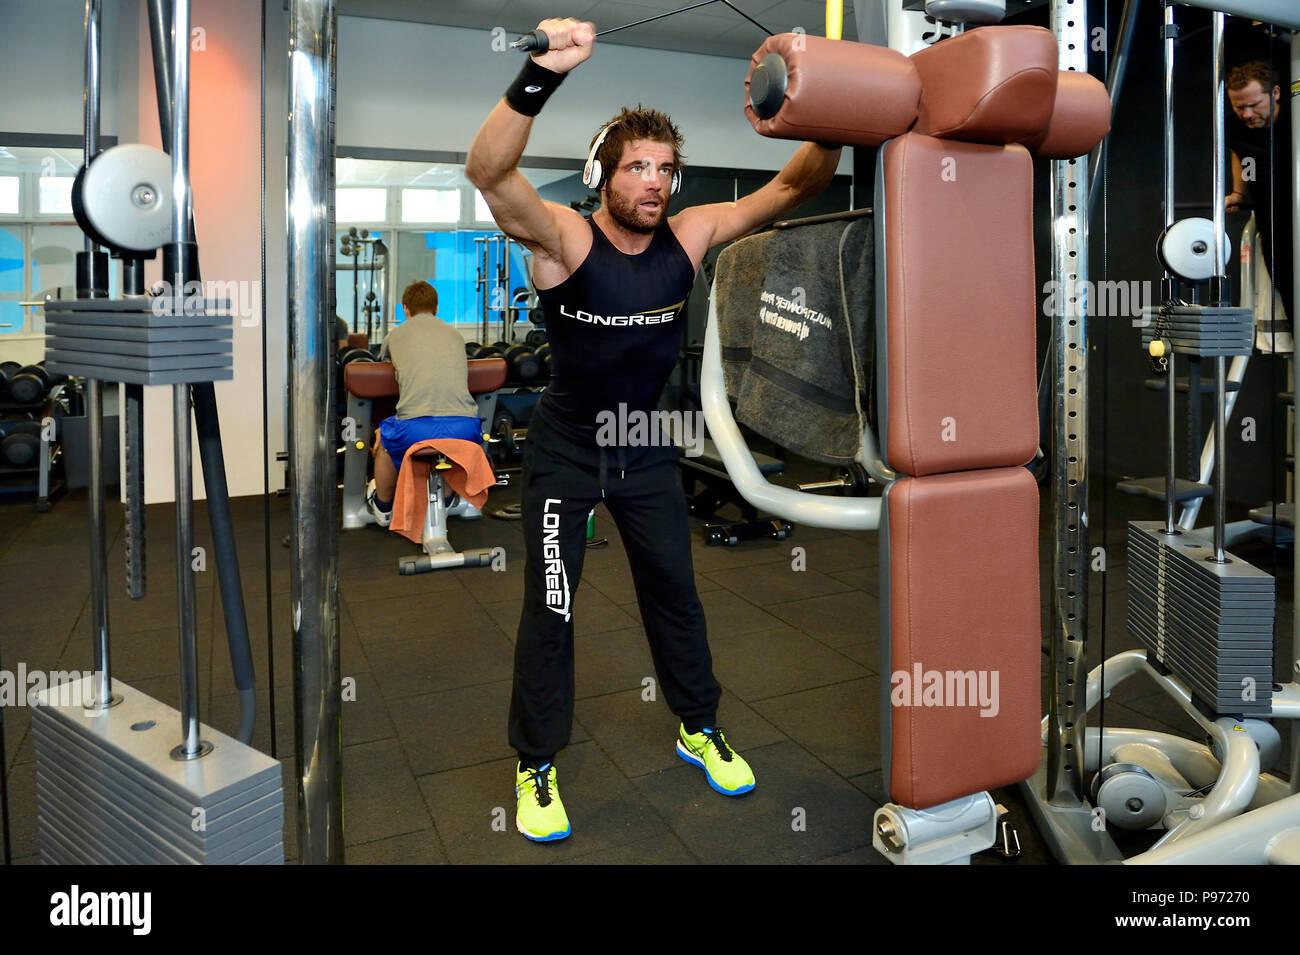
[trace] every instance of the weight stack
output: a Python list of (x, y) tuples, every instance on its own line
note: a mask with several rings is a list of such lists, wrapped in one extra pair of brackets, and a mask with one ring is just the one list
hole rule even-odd
[(1270, 716), (1273, 679), (1275, 584), (1270, 574), (1231, 554), (1223, 565), (1213, 561), (1213, 542), (1205, 532), (1192, 531), (1166, 536), (1163, 522), (1130, 522), (1128, 541), (1128, 630), (1145, 646), (1152, 658), (1184, 680), (1197, 698), (1217, 714), (1265, 717)]
[(1218, 306), (1179, 305), (1169, 309), (1165, 318), (1161, 319), (1161, 308), (1152, 306), (1144, 307), (1142, 313), (1146, 323), (1142, 329), (1142, 343), (1144, 347), (1150, 345), (1156, 326), (1163, 322), (1164, 334), (1177, 354), (1207, 357), (1226, 357), (1251, 354), (1254, 342), (1254, 317), (1250, 308)]
[(46, 367), (49, 372), (131, 384), (156, 385), (232, 380), (232, 321), (227, 300), (187, 300), (182, 314), (173, 314), (171, 297), (153, 298), (59, 300), (46, 298)]
[(201, 738), (213, 744), (213, 750), (197, 760), (175, 760), (169, 755), (181, 736), (181, 713), (115, 680), (112, 689), (123, 701), (105, 711), (82, 708), (93, 692), (92, 675), (36, 693), (31, 722), (36, 747), (38, 830), (43, 864), (283, 864), (284, 801), (279, 762), (207, 726), (201, 726)]

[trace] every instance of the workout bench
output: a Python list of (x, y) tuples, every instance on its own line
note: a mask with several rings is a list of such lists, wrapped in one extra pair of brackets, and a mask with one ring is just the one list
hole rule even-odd
[[(358, 436), (356, 442), (346, 448), (343, 508), (343, 529), (356, 529), (375, 522), (365, 502), (369, 453), (364, 439), (373, 434), (377, 422), (392, 414), (399, 391), (393, 366), (390, 362), (354, 362), (344, 367), (344, 380), (348, 398), (348, 415)], [(456, 466), (437, 450), (431, 448), (413, 452), (407, 461), (428, 462), (427, 501), (422, 532), (422, 556), (401, 558), (398, 571), (404, 576), (463, 566), (489, 566), (492, 548), (480, 548), (457, 552), (448, 541), (447, 518), (477, 519), (482, 513), (468, 502), (454, 495), (450, 506), (445, 501), (444, 472)], [(506, 378), (506, 362), (501, 357), (468, 361), (467, 389), (478, 404), (481, 418), (490, 421), (495, 408), (497, 391)]]

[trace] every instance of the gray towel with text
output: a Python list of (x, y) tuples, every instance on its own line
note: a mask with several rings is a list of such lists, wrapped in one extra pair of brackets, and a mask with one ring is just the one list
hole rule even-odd
[(856, 461), (873, 389), (874, 350), (873, 221), (868, 216), (770, 231), (735, 242), (718, 257), (714, 294), (727, 395), (736, 404), (736, 420), (774, 442), (811, 459), (836, 465)]

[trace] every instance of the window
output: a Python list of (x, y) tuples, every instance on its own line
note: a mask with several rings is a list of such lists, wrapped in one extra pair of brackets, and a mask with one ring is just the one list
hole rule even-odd
[(38, 180), (38, 213), (42, 215), (62, 214), (67, 215), (72, 215), (71, 192), (74, 177), (41, 176)]
[(475, 193), (475, 220), (478, 222), (488, 222), (495, 223), (495, 220), (488, 205), (480, 192), (476, 188)]
[(345, 188), (336, 191), (336, 222), (382, 222), (386, 220), (387, 190), (383, 188)]
[(456, 189), (437, 189), (403, 188), (401, 196), (401, 214), (403, 223), (430, 222), (456, 224), (460, 219), (460, 191)]
[(0, 176), (0, 214), (7, 215), (17, 215), (21, 213), (20, 188), (21, 178), (17, 176)]

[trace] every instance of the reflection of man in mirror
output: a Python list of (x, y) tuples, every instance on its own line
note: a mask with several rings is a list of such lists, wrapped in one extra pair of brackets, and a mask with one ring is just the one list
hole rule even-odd
[(1258, 231), (1256, 245), (1280, 295), (1288, 317), (1293, 317), (1293, 158), (1290, 108), (1287, 100), (1283, 98), (1277, 72), (1265, 61), (1252, 61), (1232, 68), (1227, 79), (1227, 93), (1235, 119), (1229, 119), (1226, 125), (1227, 142), (1231, 150), (1233, 188), (1226, 198), (1226, 211), (1235, 212), (1247, 201), (1252, 205)]

